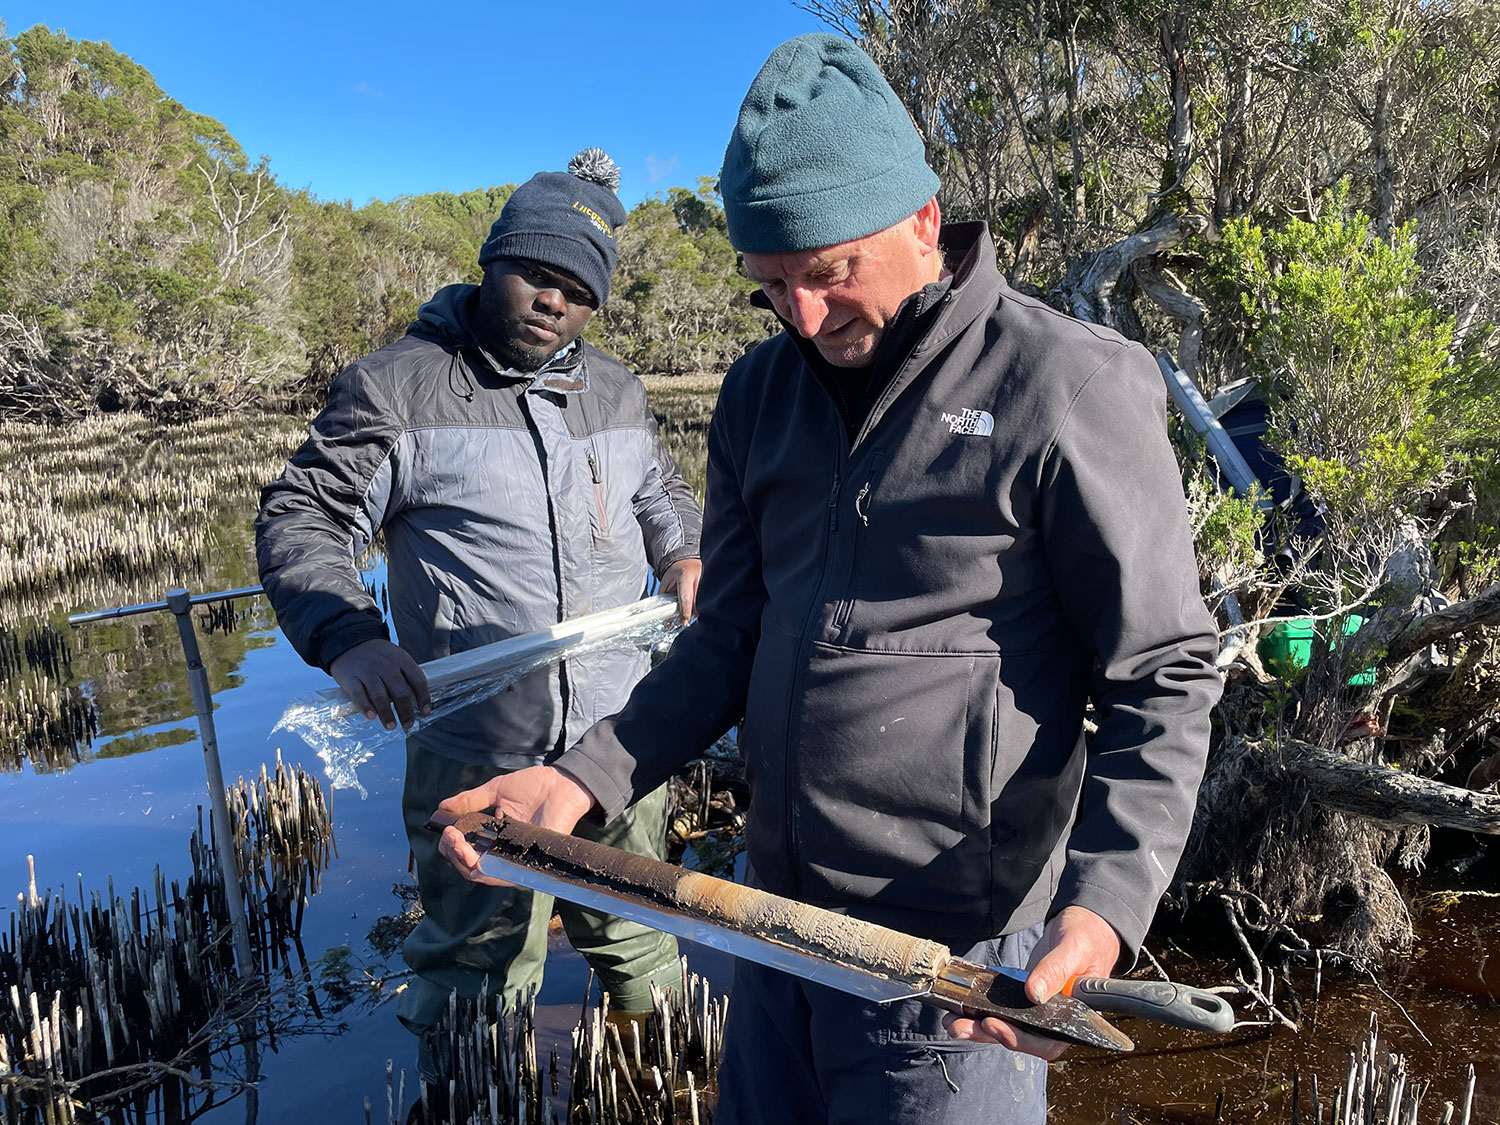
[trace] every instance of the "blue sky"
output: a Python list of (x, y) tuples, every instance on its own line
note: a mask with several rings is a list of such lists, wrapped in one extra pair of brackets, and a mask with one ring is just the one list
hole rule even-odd
[(695, 186), (697, 177), (716, 175), (740, 98), (772, 47), (795, 34), (827, 28), (786, 0), (599, 2), (383, 3), (266, 2), (259, 4), (122, 2), (118, 0), (10, 0), (0, 12), (10, 35), (41, 22), (76, 39), (103, 40), (149, 69), (167, 95), (224, 123), (252, 158), (265, 153), (283, 185), (308, 188), (321, 199), (353, 201), (522, 181), (537, 170), (562, 168), (573, 153), (589, 144), (604, 147), (622, 167), (621, 197), (628, 206), (671, 185)]

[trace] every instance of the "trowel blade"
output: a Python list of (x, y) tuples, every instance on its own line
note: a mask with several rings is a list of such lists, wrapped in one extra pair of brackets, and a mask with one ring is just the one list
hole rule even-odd
[(1034, 1004), (1026, 995), (1024, 989), (1025, 974), (1014, 970), (983, 966), (954, 958), (940, 974), (933, 991), (936, 1001), (973, 1018), (994, 1016), (1030, 1031), (1081, 1045), (1116, 1051), (1131, 1051), (1134, 1045), (1130, 1038), (1085, 1004), (1060, 993), (1041, 1004)]

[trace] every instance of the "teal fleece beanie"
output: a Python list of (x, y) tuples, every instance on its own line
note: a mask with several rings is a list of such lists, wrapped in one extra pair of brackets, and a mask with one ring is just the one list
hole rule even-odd
[(910, 115), (871, 59), (850, 41), (826, 32), (795, 37), (774, 50), (747, 91), (724, 158), (720, 186), (732, 244), (741, 252), (774, 254), (814, 249), (848, 241), (883, 230), (920, 210), (938, 191), (940, 181), (926, 163), (924, 146)]

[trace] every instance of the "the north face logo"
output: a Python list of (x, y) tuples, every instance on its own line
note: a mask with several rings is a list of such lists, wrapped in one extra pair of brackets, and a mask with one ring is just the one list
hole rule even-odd
[(986, 436), (993, 434), (994, 420), (991, 414), (982, 410), (966, 408), (957, 414), (941, 413), (941, 420), (949, 425), (951, 434)]

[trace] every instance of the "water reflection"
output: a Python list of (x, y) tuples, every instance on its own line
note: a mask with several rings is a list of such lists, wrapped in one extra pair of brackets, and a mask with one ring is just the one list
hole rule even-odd
[[(1325, 970), (1320, 993), (1314, 995), (1315, 971), (1310, 965), (1287, 976), (1302, 1022), (1298, 1034), (1279, 1027), (1250, 1030), (1211, 1041), (1136, 1020), (1121, 1023), (1138, 1044), (1133, 1055), (1117, 1056), (1079, 1050), (1053, 1069), (1053, 1121), (1067, 1125), (1121, 1121), (1214, 1122), (1216, 1105), (1224, 1122), (1259, 1121), (1290, 1122), (1294, 1094), (1305, 1121), (1311, 1121), (1315, 1076), (1326, 1122), (1334, 1095), (1345, 1083), (1351, 1053), (1358, 1055), (1374, 1020), (1381, 1046), (1375, 1056), (1383, 1067), (1387, 1050), (1404, 1055), (1411, 1085), (1429, 1083), (1419, 1121), (1440, 1122), (1445, 1102), (1455, 1102), (1459, 1122), (1470, 1062), (1478, 1072), (1472, 1121), (1500, 1119), (1500, 1005), (1494, 985), (1483, 982), (1483, 968), (1500, 926), (1490, 892), (1451, 891), (1436, 900), (1418, 900), (1418, 941), (1412, 954), (1377, 979), (1369, 974), (1339, 975)], [(1170, 974), (1195, 983), (1232, 979), (1235, 965), (1221, 958), (1198, 956), (1172, 945), (1161, 958)], [(1421, 908), (1435, 901), (1449, 904), (1441, 910)]]
[[(256, 584), (249, 518), (256, 488), (278, 470), (303, 428), (295, 418), (217, 419), (162, 429), (140, 418), (110, 416), (60, 428), (0, 424), (0, 769), (65, 770), (90, 759), (94, 739), (130, 733), (191, 715), (190, 698), (172, 639), (171, 622), (129, 618), (75, 632), (63, 621), (67, 612), (154, 600), (174, 586), (230, 588)], [(269, 645), (270, 612), (261, 605), (259, 637), (250, 629), (225, 630), (215, 610), (199, 611), (205, 630), (205, 657), (218, 691), (234, 685), (234, 671), (251, 644)]]
[(274, 1048), (276, 1037), (329, 1028), (324, 1021), (300, 939), (303, 911), (331, 857), (332, 829), (321, 789), (312, 778), (277, 761), (276, 773), (228, 788), (233, 857), (244, 892), (240, 905), (252, 922), (243, 961), (231, 939), (231, 885), (200, 821), (187, 843), (192, 868), (185, 882), (167, 878), (158, 866), (149, 888), (117, 892), (112, 878), (105, 894), (38, 889), (34, 873), (11, 918), (8, 939), (0, 935), (0, 984), (10, 1003), (0, 1003), (0, 1120), (22, 1124), (75, 1120), (75, 1111), (106, 1121), (188, 1120), (226, 1090), (243, 1090), (258, 1077), (260, 1036)]

